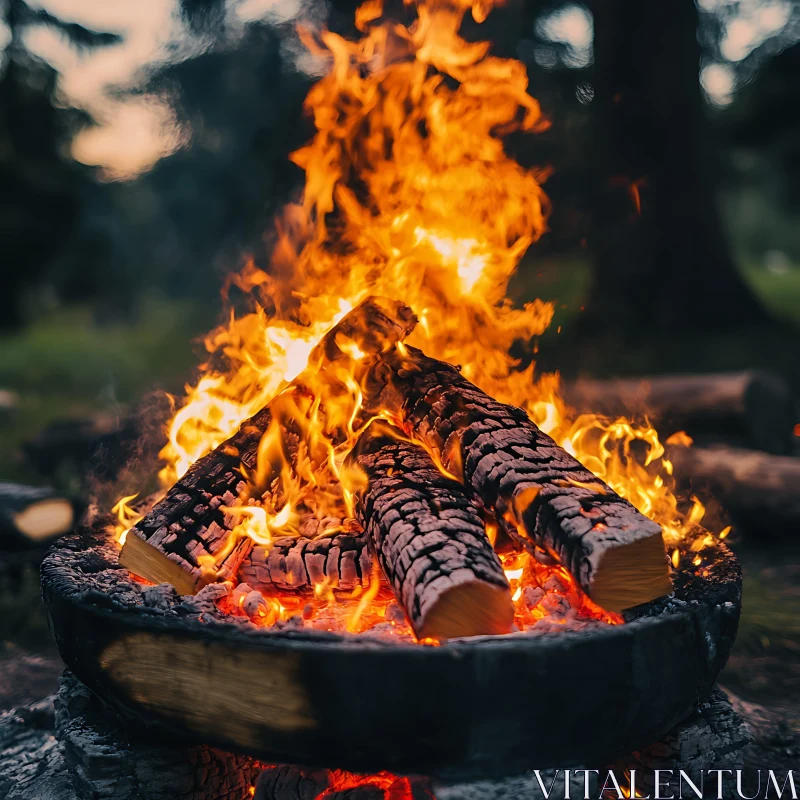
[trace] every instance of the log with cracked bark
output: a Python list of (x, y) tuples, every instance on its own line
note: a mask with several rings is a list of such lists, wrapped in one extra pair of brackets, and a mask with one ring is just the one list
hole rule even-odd
[(298, 592), (311, 591), (318, 585), (347, 590), (360, 586), (368, 587), (372, 571), (372, 558), (364, 533), (353, 531), (321, 536), (314, 538), (303, 536), (297, 538), (287, 537), (276, 538), (269, 547), (255, 546), (242, 562), (238, 575), (239, 580), (258, 590), (268, 592), (275, 589)]
[(528, 549), (542, 548), (566, 567), (591, 599), (609, 611), (620, 611), (668, 594), (672, 589), (660, 526), (645, 517), (533, 424), (523, 410), (494, 400), (464, 377), (456, 367), (426, 356), (415, 348), (402, 347), (384, 355), (370, 374), (370, 393), (377, 403), (397, 416), (406, 432), (422, 440), (440, 456), (445, 466), (476, 492), (487, 508), (494, 508), (499, 526)]
[[(224, 560), (218, 557), (228, 543), (230, 534), (239, 519), (236, 515), (225, 512), (222, 507), (233, 505), (246, 487), (241, 472), (242, 465), (252, 472), (256, 466), (259, 444), (273, 417), (268, 406), (245, 422), (232, 437), (195, 463), (154, 508), (129, 531), (120, 555), (120, 563), (132, 572), (155, 583), (169, 582), (182, 594), (193, 594), (210, 581), (232, 577), (253, 546), (249, 539), (239, 540)], [(326, 334), (310, 355), (308, 371), (298, 376), (297, 385), (302, 385), (306, 375), (318, 375), (321, 370), (347, 356), (347, 342), (353, 342), (363, 353), (374, 355), (387, 351), (406, 336), (417, 322), (410, 308), (401, 303), (378, 297), (369, 297), (350, 312)], [(213, 569), (203, 566), (204, 559), (210, 556), (220, 561)], [(368, 357), (361, 368), (366, 369), (369, 363)]]
[(357, 492), (357, 514), (380, 564), (407, 616), (417, 637), (443, 640), (457, 637), (510, 632), (514, 613), (508, 583), (499, 560), (486, 535), (479, 503), (463, 485), (440, 471), (429, 454), (420, 446), (407, 440), (402, 432), (380, 422), (373, 422), (360, 438), (349, 458), (367, 475), (368, 483)]

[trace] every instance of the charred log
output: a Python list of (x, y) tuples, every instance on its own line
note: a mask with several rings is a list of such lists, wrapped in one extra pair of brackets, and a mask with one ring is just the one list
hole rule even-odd
[(443, 475), (423, 448), (406, 440), (401, 431), (373, 422), (360, 439), (351, 457), (367, 476), (369, 485), (360, 492), (357, 513), (380, 563), (418, 638), (444, 639), (485, 634), (509, 633), (513, 621), (513, 606), (508, 583), (499, 560), (486, 535), (479, 505), (457, 480)]
[[(120, 555), (120, 563), (134, 573), (155, 583), (170, 582), (182, 594), (193, 594), (215, 577), (213, 573), (202, 571), (201, 556), (215, 556), (226, 544), (237, 519), (236, 515), (224, 513), (222, 507), (234, 504), (239, 493), (245, 487), (240, 466), (254, 467), (259, 442), (271, 419), (270, 409), (264, 409), (243, 425), (235, 435), (206, 456), (197, 461), (140, 522), (129, 531)], [(233, 575), (250, 548), (249, 542), (243, 539), (220, 567), (222, 574)]]
[(457, 368), (428, 357), (414, 348), (406, 348), (407, 357), (396, 352), (380, 361), (373, 373), (376, 395), (401, 418), (404, 430), (418, 437), (440, 455), (446, 467), (476, 492), (487, 508), (494, 508), (499, 526), (529, 549), (541, 548), (563, 563), (590, 598), (609, 611), (620, 611), (670, 593), (671, 589), (660, 526), (648, 519), (537, 428), (522, 410), (496, 401), (462, 376)]
[(683, 429), (699, 441), (719, 439), (780, 455), (790, 454), (792, 444), (792, 430), (795, 419), (794, 401), (787, 385), (780, 377), (770, 373), (749, 371), (748, 372), (705, 375), (675, 375), (608, 380), (580, 380), (564, 386), (565, 400), (582, 412), (592, 412), (611, 416), (624, 415), (648, 416), (665, 436)]
[(348, 590), (360, 585), (365, 587), (369, 585), (372, 568), (372, 557), (363, 533), (353, 532), (311, 538), (305, 537), (294, 538), (286, 537), (275, 539), (269, 547), (255, 546), (243, 561), (238, 573), (238, 579), (257, 590), (310, 591), (319, 585)]
[(720, 446), (711, 448), (675, 447), (669, 449), (669, 457), (673, 461), (677, 478), (695, 491), (709, 491), (730, 515), (735, 524), (762, 537), (796, 536), (800, 525), (800, 458), (774, 456), (754, 451)]
[[(236, 515), (224, 512), (223, 507), (233, 505), (240, 494), (247, 488), (242, 476), (241, 465), (252, 471), (256, 465), (259, 444), (272, 419), (270, 408), (264, 408), (244, 424), (235, 435), (195, 463), (158, 504), (129, 532), (120, 557), (121, 564), (142, 577), (156, 583), (169, 582), (182, 594), (193, 594), (209, 581), (232, 576), (251, 548), (249, 540), (240, 540), (228, 556), (212, 569), (203, 567), (204, 559), (213, 558), (225, 547), (238, 519)], [(411, 310), (403, 304), (372, 296), (361, 303), (326, 334), (310, 356), (309, 364), (317, 371), (345, 356), (339, 345), (353, 341), (363, 352), (377, 354), (390, 348), (413, 328), (416, 321)]]

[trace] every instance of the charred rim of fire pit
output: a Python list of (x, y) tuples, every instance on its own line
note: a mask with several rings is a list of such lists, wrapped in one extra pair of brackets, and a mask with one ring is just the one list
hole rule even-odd
[[(150, 731), (250, 754), (268, 762), (285, 762), (369, 772), (385, 769), (395, 772), (468, 777), (506, 775), (536, 767), (608, 762), (657, 739), (689, 713), (694, 702), (709, 691), (726, 661), (735, 636), (741, 605), (741, 575), (735, 556), (720, 542), (705, 568), (687, 565), (675, 574), (675, 596), (637, 608), (623, 625), (537, 636), (482, 637), (431, 647), (314, 632), (271, 632), (155, 615), (146, 607), (123, 606), (93, 585), (93, 573), (120, 568), (107, 533), (98, 527), (59, 541), (45, 560), (42, 570), (43, 591), (52, 629), (67, 667), (134, 726), (146, 726)], [(186, 674), (199, 676), (205, 691), (186, 690)]]

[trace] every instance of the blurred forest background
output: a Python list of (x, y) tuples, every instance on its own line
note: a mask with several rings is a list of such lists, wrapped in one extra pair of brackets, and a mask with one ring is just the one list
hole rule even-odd
[[(339, 0), (3, 0), (0, 9), (0, 478), (37, 482), (47, 470), (20, 458), (21, 446), (58, 419), (114, 422), (156, 388), (179, 393), (202, 356), (201, 335), (218, 321), (222, 280), (251, 254), (262, 266), (269, 251), (271, 216), (301, 187), (302, 175), (286, 157), (312, 133), (301, 107), (306, 90), (325, 67), (305, 52), (296, 33), (297, 22), (352, 33), (353, 1)], [(519, 57), (528, 67), (531, 91), (553, 123), (546, 133), (510, 143), (520, 161), (553, 169), (545, 188), (554, 205), (549, 232), (529, 251), (515, 280), (515, 298), (556, 300), (557, 318), (540, 343), (540, 366), (570, 375), (713, 371), (759, 367), (775, 368), (800, 390), (800, 3), (784, 0), (597, 0), (581, 3), (546, 0), (509, 0), (469, 35), (493, 40), (497, 54)], [(751, 656), (768, 660), (775, 640), (800, 653), (799, 617), (770, 595), (767, 573), (752, 589), (754, 615), (742, 631)], [(26, 617), (15, 629), (13, 609), (38, 591), (34, 578), (8, 601), (0, 638), (32, 646), (46, 635)], [(63, 490), (73, 490), (74, 474), (47, 475)], [(769, 555), (755, 557), (754, 576), (772, 568)], [(764, 667), (759, 690), (770, 695), (769, 668)], [(758, 617), (758, 609), (779, 606), (783, 615)], [(737, 680), (747, 689), (747, 663)], [(800, 699), (800, 667), (792, 684)]]

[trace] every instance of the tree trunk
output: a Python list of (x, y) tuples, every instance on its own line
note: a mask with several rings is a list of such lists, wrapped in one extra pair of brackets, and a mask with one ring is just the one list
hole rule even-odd
[(712, 169), (713, 149), (709, 152), (703, 99), (698, 79), (700, 49), (697, 40), (697, 12), (693, 0), (656, 3), (633, 0), (594, 0), (595, 52), (595, 194), (590, 245), (594, 263), (594, 283), (579, 325), (586, 333), (611, 329), (619, 333), (673, 333), (688, 328), (715, 330), (767, 322), (768, 315), (740, 277), (729, 254), (715, 200)]

